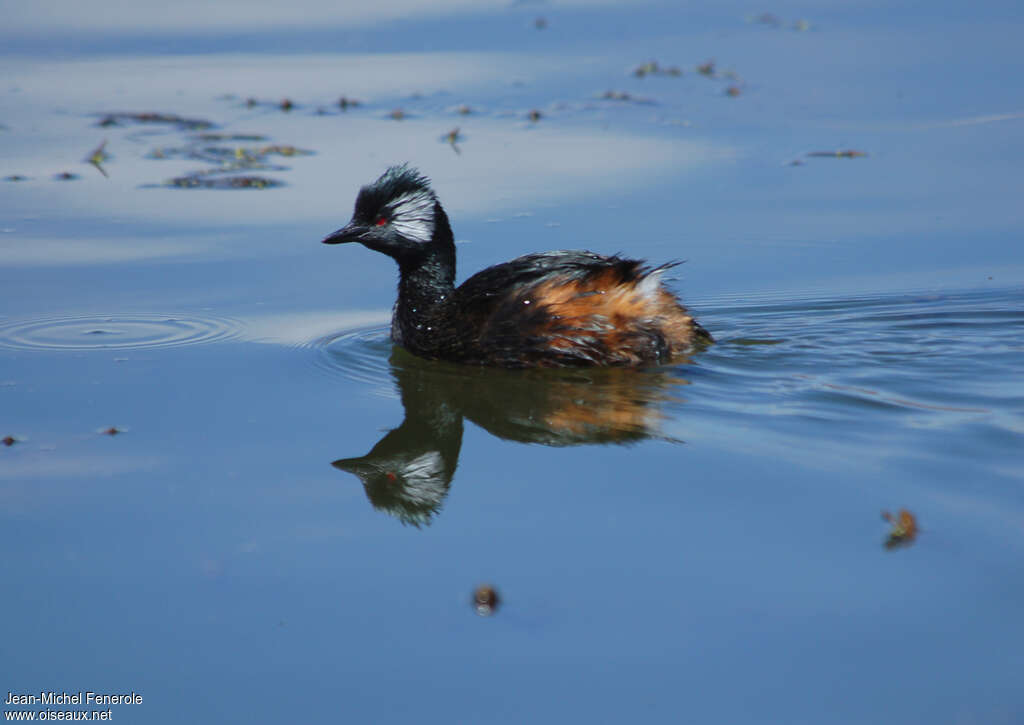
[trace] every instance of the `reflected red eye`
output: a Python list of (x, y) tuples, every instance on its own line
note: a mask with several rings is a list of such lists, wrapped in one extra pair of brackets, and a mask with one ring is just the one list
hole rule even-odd
[(382, 216), (376, 220), (375, 225), (378, 226), (383, 226), (387, 224), (388, 223), (388, 219), (386, 217)]

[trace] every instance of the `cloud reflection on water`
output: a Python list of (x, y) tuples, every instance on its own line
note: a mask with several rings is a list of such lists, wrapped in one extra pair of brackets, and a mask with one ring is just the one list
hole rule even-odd
[[(113, 158), (106, 166), (111, 178), (89, 177), (57, 189), (43, 177), (17, 186), (22, 208), (39, 215), (48, 212), (56, 202), (74, 214), (237, 224), (307, 221), (319, 227), (344, 222), (359, 186), (375, 178), (389, 164), (409, 160), (432, 176), (445, 203), (456, 214), (489, 213), (542, 201), (552, 203), (618, 189), (640, 179), (666, 175), (735, 157), (734, 149), (670, 131), (651, 133), (651, 127), (602, 127), (601, 110), (577, 106), (544, 113), (542, 122), (533, 124), (506, 97), (514, 81), (570, 79), (588, 64), (582, 58), (549, 58), (507, 53), (430, 53), (365, 55), (185, 57), (13, 63), (13, 79), (20, 89), (17, 106), (7, 108), (5, 117), (21, 141), (11, 165), (23, 162), (30, 173), (44, 174), (39, 158), (52, 157), (55, 147), (66, 165), (105, 138)], [(151, 149), (185, 144), (191, 134), (172, 126), (151, 124), (99, 129), (95, 125), (96, 113), (155, 110), (206, 118), (228, 133), (259, 133), (281, 144), (294, 144), (315, 151), (314, 156), (281, 160), (289, 170), (263, 172), (289, 185), (269, 192), (220, 193), (145, 188), (186, 172), (190, 162), (146, 159)], [(293, 98), (300, 107), (287, 115), (270, 106), (245, 107), (249, 94), (264, 99)], [(472, 92), (480, 111), (465, 118), (447, 108)], [(461, 155), (437, 139), (456, 125), (462, 127)], [(334, 106), (340, 93), (363, 100), (360, 108), (341, 115)], [(387, 120), (387, 110), (403, 105), (418, 109), (402, 122)], [(46, 119), (30, 131), (22, 129), (35, 114)], [(53, 115), (52, 97), (61, 97), (62, 113)], [(318, 105), (334, 115), (316, 115)], [(254, 204), (252, 193), (268, 194)]]
[[(342, 28), (363, 26), (388, 21), (472, 13), (490, 13), (515, 6), (507, 0), (444, 0), (427, 4), (414, 0), (391, 0), (373, 3), (340, 3), (329, 0), (301, 0), (282, 3), (271, 0), (223, 0), (213, 4), (199, 0), (181, 0), (172, 4), (150, 0), (128, 4), (113, 2), (69, 4), (60, 0), (38, 0), (32, 3), (11, 3), (4, 18), (8, 29), (23, 32), (51, 31), (55, 29), (132, 32), (151, 32), (155, 29), (205, 33), (265, 28), (282, 29), (336, 27)], [(622, 0), (558, 0), (557, 6), (573, 6), (622, 4)]]

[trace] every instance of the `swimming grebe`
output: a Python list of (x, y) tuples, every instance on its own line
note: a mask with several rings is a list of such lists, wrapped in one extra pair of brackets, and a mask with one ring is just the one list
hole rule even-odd
[(421, 357), (470, 364), (509, 367), (559, 367), (605, 365), (637, 365), (665, 363), (713, 339), (662, 284), (661, 274), (675, 263), (649, 268), (640, 261), (582, 251), (556, 251), (526, 255), (479, 272), (455, 288), (456, 259), (454, 240), (449, 221), (427, 178), (407, 165), (390, 167), (377, 181), (360, 189), (351, 222), (322, 240), (328, 244), (356, 242), (392, 257), (399, 265), (400, 277), (391, 330), (392, 341)]

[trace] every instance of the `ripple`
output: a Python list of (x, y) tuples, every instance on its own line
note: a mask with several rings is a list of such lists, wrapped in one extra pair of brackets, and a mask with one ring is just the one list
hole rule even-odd
[(1024, 329), (1024, 290), (1010, 289), (923, 294), (919, 293), (838, 298), (750, 299), (719, 299), (718, 304), (701, 307), (701, 319), (720, 341), (699, 356), (693, 377), (704, 384), (702, 390), (704, 405), (752, 416), (768, 427), (788, 416), (810, 416), (817, 420), (842, 420), (869, 427), (880, 425), (894, 413), (903, 416), (908, 425), (959, 425), (985, 418), (1002, 425), (1002, 410), (1020, 414), (1023, 387), (1006, 381), (1020, 380), (1024, 369), (1019, 350)]
[(108, 316), (84, 316), (23, 320), (8, 320), (0, 323), (0, 347), (21, 350), (123, 350), (179, 346), (227, 340), (238, 336), (240, 322), (226, 318), (149, 314), (119, 314)]
[(314, 362), (319, 369), (333, 376), (340, 375), (357, 382), (369, 384), (382, 391), (386, 390), (388, 395), (394, 395), (394, 387), (389, 360), (392, 350), (389, 327), (376, 326), (345, 331), (321, 337), (313, 341), (309, 345), (316, 353)]

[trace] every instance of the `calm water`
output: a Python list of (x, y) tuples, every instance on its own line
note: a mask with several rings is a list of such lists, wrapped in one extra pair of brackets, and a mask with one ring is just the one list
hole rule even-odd
[[(283, 9), (260, 3), (77, 9), (2, 2), (0, 125), (0, 438), (0, 574), (3, 578), (0, 692), (138, 692), (143, 704), (111, 706), (122, 722), (390, 722), (1013, 723), (1024, 722), (1024, 216), (1019, 160), (1024, 149), (1021, 24), (1016, 4), (798, 5), (539, 3), (352, 8), (313, 1)], [(475, 371), (413, 359), (386, 339), (396, 273), (390, 260), (358, 247), (324, 247), (318, 240), (347, 221), (357, 189), (392, 163), (409, 160), (432, 177), (459, 239), (460, 277), (527, 251), (580, 247), (662, 261), (685, 259), (673, 284), (719, 342), (680, 366), (637, 371)], [(914, 515), (917, 533), (893, 544), (882, 511)], [(470, 599), (486, 583), (502, 597), (493, 617), (477, 617)]]

